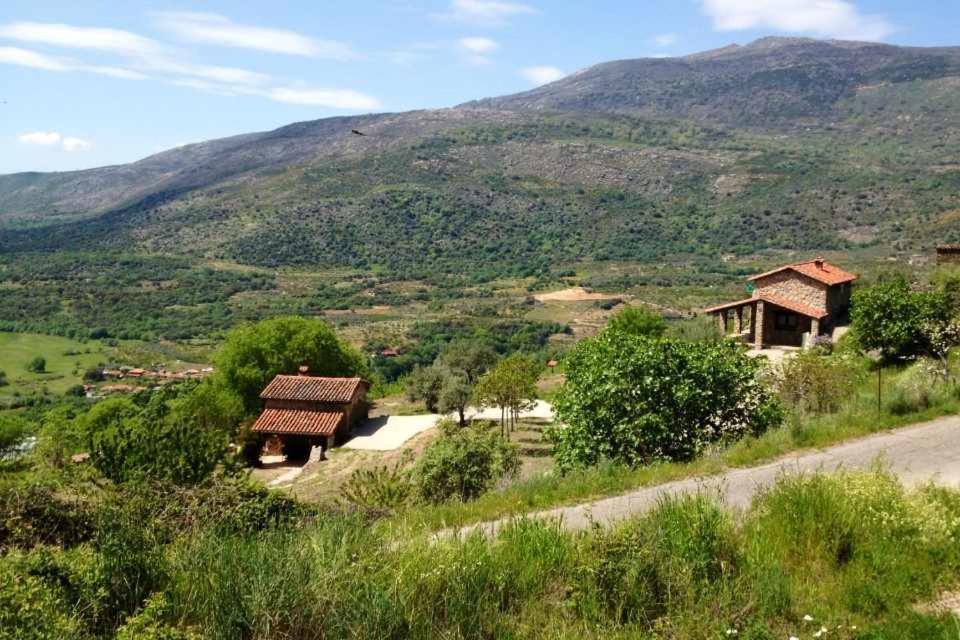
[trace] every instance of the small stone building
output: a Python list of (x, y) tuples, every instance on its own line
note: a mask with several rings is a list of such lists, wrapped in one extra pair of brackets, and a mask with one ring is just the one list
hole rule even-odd
[(352, 428), (367, 418), (366, 394), (370, 384), (360, 378), (345, 378), (315, 377), (302, 375), (277, 375), (259, 395), (265, 402), (265, 408), (253, 426), (252, 431), (260, 436), (262, 443), (270, 443), (274, 449), (278, 443), (282, 451), (288, 458), (299, 459), (307, 457), (314, 446), (325, 450), (344, 441)]
[(852, 283), (856, 280), (857, 276), (825, 261), (821, 257), (814, 260), (784, 266), (747, 278), (754, 285), (751, 298), (707, 308), (705, 312), (716, 316), (723, 335), (732, 335), (758, 348), (769, 346), (790, 346), (799, 347), (823, 334), (830, 334), (833, 328), (846, 322), (849, 310)]
[(936, 260), (937, 264), (960, 264), (960, 245), (953, 244), (951, 245), (941, 245), (936, 247)]

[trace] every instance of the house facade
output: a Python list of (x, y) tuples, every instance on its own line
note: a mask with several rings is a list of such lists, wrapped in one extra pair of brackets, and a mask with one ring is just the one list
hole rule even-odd
[(275, 450), (279, 447), (288, 458), (306, 458), (315, 446), (325, 450), (344, 441), (352, 428), (367, 418), (366, 394), (370, 384), (360, 378), (337, 378), (302, 375), (277, 375), (259, 395), (265, 402), (265, 408), (251, 429), (271, 449)]
[(849, 309), (852, 284), (858, 276), (818, 258), (813, 260), (784, 266), (747, 278), (754, 289), (750, 298), (707, 308), (705, 312), (715, 316), (724, 335), (735, 337), (759, 349), (768, 346), (786, 346), (799, 347), (808, 344), (821, 335), (829, 335), (835, 327), (846, 322)]

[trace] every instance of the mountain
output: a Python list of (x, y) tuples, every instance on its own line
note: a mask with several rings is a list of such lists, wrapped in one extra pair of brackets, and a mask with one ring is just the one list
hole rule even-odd
[(834, 249), (873, 245), (885, 252), (925, 250), (933, 241), (960, 237), (960, 48), (910, 48), (867, 43), (768, 38), (743, 46), (733, 46), (681, 58), (629, 60), (603, 63), (531, 91), (438, 110), (325, 119), (178, 148), (126, 165), (77, 172), (0, 175), (0, 253), (117, 249), (222, 259), (263, 266), (306, 265), (376, 268), (405, 274), (530, 271), (565, 262), (604, 259), (656, 260), (671, 255), (713, 255), (775, 249)]
[(467, 106), (514, 110), (615, 113), (659, 117), (685, 117), (737, 126), (795, 122), (799, 118), (822, 118), (840, 114), (839, 104), (865, 86), (943, 78), (960, 73), (960, 48), (911, 48), (871, 43), (770, 37), (742, 46), (734, 45), (681, 58), (625, 60), (604, 63), (582, 70), (558, 81), (524, 93), (472, 102)]

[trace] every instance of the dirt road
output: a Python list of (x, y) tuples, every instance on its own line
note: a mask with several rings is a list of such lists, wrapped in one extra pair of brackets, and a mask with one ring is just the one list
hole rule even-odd
[[(843, 443), (820, 450), (798, 452), (760, 466), (735, 469), (713, 476), (681, 480), (644, 488), (625, 494), (578, 505), (563, 507), (527, 514), (530, 518), (559, 519), (564, 527), (571, 530), (583, 529), (594, 523), (609, 524), (654, 507), (661, 497), (701, 491), (713, 492), (731, 507), (746, 507), (757, 489), (772, 485), (781, 473), (790, 473), (865, 469), (879, 459), (908, 486), (931, 481), (948, 486), (960, 487), (960, 417), (951, 416), (932, 421)], [(502, 519), (461, 528), (459, 533), (468, 533), (477, 529), (493, 534), (510, 519)], [(444, 531), (440, 535), (449, 535), (453, 531)]]

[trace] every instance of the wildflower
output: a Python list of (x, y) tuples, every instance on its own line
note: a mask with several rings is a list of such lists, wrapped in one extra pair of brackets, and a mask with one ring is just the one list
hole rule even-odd
[(788, 640), (798, 640), (800, 639), (796, 636), (790, 636)]
[(808, 614), (807, 614), (803, 616), (803, 621), (806, 622), (811, 622), (813, 621), (813, 617)]
[(726, 631), (726, 635), (729, 636), (734, 636), (738, 634), (738, 630), (733, 628), (728, 628)]

